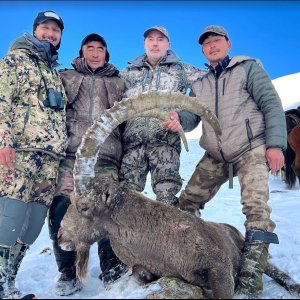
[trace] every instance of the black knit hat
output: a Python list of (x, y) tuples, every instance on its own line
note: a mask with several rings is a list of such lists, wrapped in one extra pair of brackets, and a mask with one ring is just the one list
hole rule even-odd
[(82, 41), (81, 43), (81, 47), (79, 51), (79, 56), (82, 57), (83, 57), (83, 53), (82, 50), (83, 46), (87, 44), (88, 42), (97, 41), (101, 43), (106, 49), (106, 62), (108, 62), (110, 57), (107, 47), (107, 44), (104, 38), (101, 36), (95, 33), (94, 33), (87, 35)]

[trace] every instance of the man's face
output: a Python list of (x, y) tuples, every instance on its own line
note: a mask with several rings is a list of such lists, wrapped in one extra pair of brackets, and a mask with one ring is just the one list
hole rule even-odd
[(144, 44), (145, 51), (149, 62), (153, 62), (157, 63), (160, 59), (166, 55), (167, 51), (170, 47), (170, 44), (166, 36), (163, 35), (163, 34), (158, 31), (151, 31), (145, 39)]
[(230, 47), (231, 49), (231, 44), (229, 40), (228, 42), (224, 36), (216, 35), (209, 35), (204, 41), (202, 45), (202, 49), (205, 56), (209, 61), (214, 68), (217, 65), (219, 61), (223, 60), (228, 54)]
[(103, 44), (98, 41), (91, 41), (84, 45), (82, 50), (83, 54), (88, 66), (94, 71), (98, 68), (103, 67), (106, 61), (105, 62), (106, 54), (106, 47), (102, 45)]
[(48, 41), (49, 42), (55, 47), (60, 43), (62, 33), (60, 28), (56, 22), (52, 20), (48, 20), (38, 25), (35, 30), (34, 35), (37, 39), (44, 41)]

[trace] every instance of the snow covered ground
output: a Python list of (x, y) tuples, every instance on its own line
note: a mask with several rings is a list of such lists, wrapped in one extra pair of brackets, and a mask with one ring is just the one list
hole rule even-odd
[[(300, 219), (299, 215), (300, 207), (300, 197), (299, 184), (292, 190), (288, 190), (279, 177), (271, 175), (269, 180), (270, 186), (270, 204), (273, 210), (272, 219), (277, 223), (276, 232), (280, 241), (280, 245), (270, 245), (270, 253), (272, 257), (272, 262), (292, 276), (294, 280), (300, 283)], [(53, 299), (57, 298), (54, 293), (53, 286), (59, 275), (52, 250), (52, 245), (48, 235), (47, 225), (45, 225), (39, 237), (29, 250), (22, 264), (18, 274), (16, 283), (22, 293), (35, 293), (40, 300), (46, 298)], [(89, 266), (89, 274), (83, 290), (64, 299), (139, 299), (144, 298), (147, 293), (143, 287), (138, 286), (128, 274), (113, 286), (111, 290), (106, 291), (98, 277), (100, 272), (99, 261), (97, 256), (96, 245), (91, 247), (91, 256)], [(239, 183), (235, 177), (233, 189), (229, 189), (228, 184), (223, 185), (221, 189), (214, 199), (207, 204), (202, 216), (206, 220), (229, 223), (235, 226), (243, 233), (245, 218), (241, 211)], [(199, 128), (188, 134), (189, 146), (189, 152), (182, 151), (181, 166), (181, 172), (185, 186), (191, 175), (197, 163), (203, 154), (203, 150), (198, 146)], [(285, 98), (284, 90), (291, 92), (291, 86), (287, 89), (278, 87), (286, 85), (286, 78), (282, 77), (283, 81), (277, 80), (275, 87), (281, 90), (281, 97), (285, 108), (294, 108), (300, 105), (300, 93), (299, 88), (300, 72), (290, 77), (288, 81), (297, 78), (293, 87), (295, 92), (293, 96), (289, 95)], [(265, 275), (263, 297), (265, 299), (295, 299), (286, 291)], [(144, 193), (151, 198), (154, 198), (149, 179)], [(46, 248), (50, 249), (43, 252)]]

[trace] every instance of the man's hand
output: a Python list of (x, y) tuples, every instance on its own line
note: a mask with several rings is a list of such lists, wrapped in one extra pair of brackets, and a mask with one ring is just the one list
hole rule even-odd
[(179, 117), (177, 112), (173, 111), (171, 112), (170, 113), (170, 119), (161, 123), (164, 127), (173, 132), (178, 132), (180, 130), (181, 126)]
[(281, 169), (284, 165), (284, 156), (282, 150), (279, 148), (268, 148), (266, 152), (266, 157), (267, 161), (272, 173), (275, 173), (281, 170)]
[(16, 152), (14, 148), (6, 147), (8, 148), (4, 148), (0, 149), (0, 165), (2, 165), (5, 169), (10, 170), (14, 169), (15, 165), (16, 157)]

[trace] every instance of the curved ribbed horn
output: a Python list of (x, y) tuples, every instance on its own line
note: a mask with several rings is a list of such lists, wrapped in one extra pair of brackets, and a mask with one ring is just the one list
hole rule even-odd
[[(143, 112), (137, 115), (136, 117), (149, 117), (156, 118), (162, 121), (170, 120), (169, 119), (169, 112), (163, 111), (162, 112), (161, 108), (154, 108), (156, 109), (151, 109)], [(186, 136), (183, 129), (181, 125), (180, 126), (178, 133), (181, 138), (181, 139), (186, 150), (188, 152), (189, 150)]]
[(220, 142), (221, 129), (217, 118), (213, 112), (209, 110), (207, 106), (203, 104), (201, 104), (197, 98), (187, 96), (180, 93), (151, 91), (151, 92), (144, 93), (132, 98), (128, 98), (116, 103), (113, 107), (103, 112), (103, 113), (84, 134), (82, 142), (76, 154), (76, 160), (74, 169), (75, 189), (75, 194), (80, 195), (82, 191), (86, 191), (86, 185), (94, 176), (94, 168), (100, 147), (105, 140), (116, 127), (128, 119), (142, 115), (143, 112), (155, 109), (170, 108), (190, 111), (191, 112), (201, 117), (201, 119), (209, 123), (215, 131), (217, 137)]

